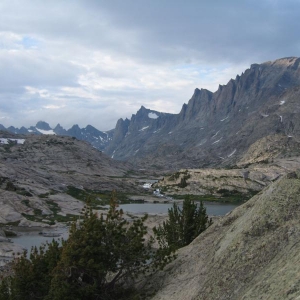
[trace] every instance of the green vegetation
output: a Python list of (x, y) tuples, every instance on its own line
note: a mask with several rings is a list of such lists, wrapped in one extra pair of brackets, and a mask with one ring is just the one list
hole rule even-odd
[(16, 191), (17, 189), (17, 187), (10, 181), (8, 181), (6, 185), (5, 190), (10, 191)]
[[(111, 192), (107, 191), (101, 191), (77, 188), (73, 186), (68, 186), (68, 191), (67, 189), (66, 193), (75, 198), (86, 203), (88, 201), (91, 206), (91, 207), (96, 208), (100, 206), (108, 205), (110, 202), (110, 198)], [(130, 203), (130, 201), (125, 193), (118, 193), (118, 202), (121, 203)]]
[(181, 179), (179, 184), (177, 185), (181, 188), (184, 188), (188, 185), (187, 180), (190, 176), (191, 175), (184, 175)]
[[(215, 202), (234, 203), (243, 203), (258, 193), (258, 192), (253, 190), (249, 190), (247, 194), (243, 193), (240, 192), (236, 190), (230, 191), (226, 189), (221, 189), (215, 192), (219, 193), (219, 195), (205, 194), (207, 195), (194, 195), (190, 194), (189, 196), (191, 200), (198, 201), (210, 201)], [(184, 199), (186, 195), (176, 194), (166, 194), (169, 196), (175, 199)]]
[(178, 179), (181, 173), (179, 172), (177, 172), (173, 174), (168, 178), (170, 181), (174, 181)]
[(47, 200), (45, 201), (48, 207), (52, 212), (52, 214), (47, 216), (43, 215), (41, 210), (32, 207), (29, 200), (27, 199), (20, 202), (28, 207), (33, 209), (33, 214), (27, 214), (23, 213), (22, 215), (28, 220), (32, 221), (45, 223), (51, 225), (55, 224), (57, 222), (68, 222), (73, 221), (78, 219), (78, 215), (67, 214), (66, 216), (58, 214), (61, 210), (58, 204), (56, 203), (52, 200)]
[(5, 152), (10, 153), (11, 153), (11, 148), (15, 145), (17, 145), (17, 142), (16, 141), (8, 140), (8, 143), (6, 144), (1, 145)]
[(39, 198), (47, 198), (51, 195), (53, 195), (57, 194), (57, 192), (53, 190), (50, 190), (49, 192), (41, 194), (38, 195)]
[(144, 223), (147, 217), (137, 218), (130, 223), (124, 219), (122, 210), (117, 210), (117, 201), (114, 193), (111, 199), (109, 211), (106, 218), (102, 214), (98, 216), (92, 212), (92, 208), (88, 205), (84, 210), (81, 223), (75, 222), (71, 226), (69, 238), (60, 245), (54, 240), (50, 243), (39, 248), (32, 248), (29, 260), (25, 251), (21, 257), (15, 259), (13, 263), (14, 275), (3, 279), (0, 285), (0, 300), (35, 299), (53, 300), (110, 299), (140, 299), (133, 287), (136, 278), (142, 274), (155, 271), (162, 268), (174, 258), (170, 247), (163, 246), (158, 249), (153, 249), (154, 238), (152, 237), (146, 241), (145, 237), (147, 229)]
[(4, 229), (3, 231), (4, 231), (6, 237), (16, 237), (17, 235), (17, 233), (11, 230)]
[(172, 208), (168, 210), (168, 220), (164, 222), (158, 228), (154, 227), (154, 232), (157, 237), (160, 245), (165, 247), (169, 247), (174, 250), (180, 248), (189, 244), (202, 232), (209, 226), (212, 224), (211, 219), (209, 220), (204, 206), (202, 200), (199, 206), (188, 196), (184, 200), (182, 209), (179, 208), (175, 202)]
[(28, 191), (27, 191), (23, 188), (21, 189), (16, 191), (17, 193), (18, 194), (29, 197), (30, 197), (34, 196)]

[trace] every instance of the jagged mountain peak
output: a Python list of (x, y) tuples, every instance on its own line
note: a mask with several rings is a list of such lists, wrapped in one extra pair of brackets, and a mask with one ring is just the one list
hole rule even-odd
[(114, 158), (129, 160), (135, 163), (140, 163), (142, 168), (150, 164), (175, 166), (188, 167), (202, 167), (206, 165), (217, 165), (231, 163), (238, 160), (253, 143), (265, 136), (281, 133), (291, 135), (291, 129), (295, 135), (300, 129), (300, 114), (298, 101), (296, 87), (300, 87), (300, 58), (290, 57), (260, 64), (254, 64), (234, 79), (230, 79), (227, 84), (219, 86), (218, 90), (213, 93), (205, 89), (196, 89), (188, 103), (183, 105), (181, 112), (177, 115), (167, 115), (156, 113), (161, 117), (149, 121), (148, 114), (152, 111), (142, 106), (126, 125), (127, 129), (122, 140), (118, 134), (118, 143), (111, 142), (109, 153), (115, 152)]
[[(296, 64), (298, 67), (300, 60), (300, 58), (298, 57), (285, 57), (283, 58), (282, 58), (271, 61), (266, 62), (261, 64), (262, 65), (267, 65), (280, 66), (287, 67), (294, 66)], [(258, 65), (256, 64), (255, 64), (253, 65)]]
[(107, 145), (111, 139), (113, 134), (113, 130), (107, 132), (103, 132), (90, 125), (87, 125), (86, 128), (80, 128), (78, 124), (73, 125), (70, 129), (66, 130), (58, 123), (53, 130), (48, 123), (44, 121), (38, 121), (36, 126), (32, 126), (26, 129), (23, 125), (20, 129), (11, 126), (6, 129), (2, 124), (2, 128), (0, 125), (0, 129), (8, 131), (15, 134), (25, 134), (46, 135), (52, 135), (71, 136), (77, 138), (78, 140), (82, 140), (86, 141), (96, 148), (102, 151)]
[(148, 118), (150, 119), (154, 119), (158, 118), (161, 114), (162, 113), (154, 110), (152, 110), (147, 108), (143, 106), (142, 105), (135, 115), (132, 115), (132, 118), (138, 118), (136, 119), (141, 120), (143, 118), (147, 120)]
[(48, 123), (43, 121), (38, 121), (36, 125), (36, 128), (44, 130), (52, 130), (52, 129)]

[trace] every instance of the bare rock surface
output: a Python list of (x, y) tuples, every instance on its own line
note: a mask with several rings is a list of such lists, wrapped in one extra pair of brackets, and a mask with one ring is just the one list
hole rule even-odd
[(300, 186), (300, 171), (290, 173), (283, 178), (267, 187), (247, 202), (216, 222), (197, 238), (188, 246), (179, 250), (177, 259), (167, 266), (164, 271), (156, 273), (152, 278), (148, 278), (145, 286), (151, 292), (156, 291), (155, 296), (149, 297), (153, 300), (164, 300), (199, 299), (203, 300), (226, 299), (234, 300), (239, 299), (247, 300), (262, 299), (266, 300), (281, 299), (300, 299), (300, 204), (299, 200)]
[[(141, 192), (142, 188), (135, 184), (135, 180), (123, 176), (133, 167), (128, 164), (114, 161), (101, 152), (92, 147), (88, 143), (69, 137), (42, 135), (23, 136), (13, 136), (14, 140), (6, 144), (0, 144), (0, 223), (4, 224), (11, 223), (18, 223), (23, 226), (34, 224), (34, 215), (39, 214), (46, 219), (53, 214), (54, 208), (61, 216), (72, 215), (78, 215), (82, 210), (84, 203), (67, 194), (68, 187), (74, 187), (80, 190), (96, 190), (111, 191), (115, 189), (122, 192)], [(3, 133), (4, 138), (9, 138), (8, 133)]]
[[(243, 199), (243, 195), (249, 198), (253, 194), (257, 193), (276, 180), (288, 173), (297, 170), (300, 166), (300, 157), (292, 157), (290, 158), (277, 158), (271, 161), (273, 162), (254, 163), (244, 167), (229, 169), (214, 169), (210, 168), (204, 169), (182, 169), (177, 172), (165, 177), (156, 184), (154, 185), (163, 190), (166, 194), (173, 195), (183, 195), (187, 194), (200, 195), (214, 195), (221, 198), (224, 194), (236, 193), (241, 194), (241, 199)], [(187, 185), (184, 187), (180, 187), (180, 183), (183, 178), (185, 178)]]

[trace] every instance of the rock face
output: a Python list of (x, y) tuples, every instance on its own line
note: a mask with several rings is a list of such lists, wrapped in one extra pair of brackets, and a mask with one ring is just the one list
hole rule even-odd
[(109, 145), (105, 149), (104, 151), (115, 159), (122, 160), (130, 160), (136, 156), (140, 156), (139, 151), (141, 151), (148, 142), (150, 142), (153, 135), (158, 134), (164, 124), (169, 121), (170, 122), (175, 116), (171, 114), (162, 113), (152, 110), (146, 108), (142, 106), (136, 115), (132, 115), (131, 120), (126, 119), (124, 120), (122, 119), (118, 120), (114, 133), (113, 138)]
[[(31, 135), (22, 137), (14, 136), (15, 141), (5, 144), (0, 144), (0, 224), (22, 222), (29, 219), (37, 213), (46, 217), (59, 209), (62, 215), (70, 214), (75, 215), (80, 213), (84, 203), (66, 194), (69, 185), (80, 190), (92, 190), (111, 191), (115, 189), (120, 192), (136, 192), (140, 189), (129, 179), (122, 177), (132, 167), (127, 163), (114, 161), (87, 143), (74, 138), (51, 135)], [(8, 138), (8, 133), (4, 133), (4, 137)]]
[(300, 171), (289, 173), (289, 174), (271, 185), (247, 202), (216, 222), (188, 246), (179, 250), (177, 259), (165, 268), (166, 269), (147, 280), (146, 287), (151, 291), (156, 290), (156, 295), (150, 298), (154, 300), (201, 299), (206, 300), (228, 299), (232, 300), (239, 299), (248, 300), (253, 299), (300, 299), (300, 204), (299, 200), (300, 184)]
[(268, 136), (282, 142), (277, 148), (281, 148), (274, 156), (289, 150), (290, 144), (293, 144), (293, 148), (299, 156), (300, 126), (300, 110), (299, 106), (300, 90), (300, 70), (299, 66), (300, 58), (291, 57), (261, 64), (254, 64), (241, 75), (229, 81), (227, 85), (222, 86), (214, 93), (204, 89), (196, 89), (188, 104), (184, 104), (179, 115), (163, 114), (156, 112), (157, 118), (149, 119), (150, 110), (143, 107), (129, 120), (120, 120), (117, 125), (113, 139), (105, 151), (110, 155), (117, 159), (130, 161), (145, 167), (150, 165), (158, 167), (162, 165), (170, 169), (179, 167), (194, 168), (212, 166), (226, 166), (235, 164), (242, 160), (251, 145)]

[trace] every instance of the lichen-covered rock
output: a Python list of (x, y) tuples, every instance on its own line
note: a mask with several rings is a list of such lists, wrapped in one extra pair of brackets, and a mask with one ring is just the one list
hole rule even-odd
[(250, 200), (227, 215), (211, 226), (188, 246), (179, 250), (177, 259), (162, 272), (157, 274), (147, 281), (146, 288), (150, 291), (157, 290), (152, 300), (198, 299), (205, 300), (226, 299), (235, 300), (239, 299), (246, 300), (262, 299), (266, 300), (281, 299), (300, 299), (300, 182), (299, 178), (287, 176), (272, 184)]

